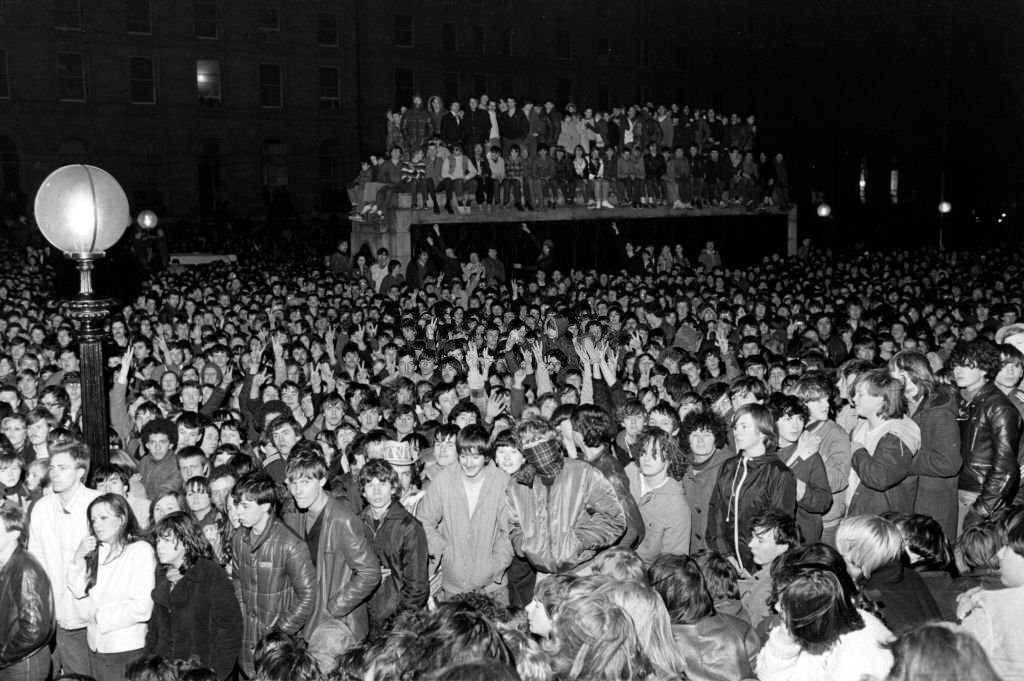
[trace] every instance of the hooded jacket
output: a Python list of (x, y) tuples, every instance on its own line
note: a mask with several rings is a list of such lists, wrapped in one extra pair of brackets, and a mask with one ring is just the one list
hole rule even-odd
[[(851, 464), (851, 483), (847, 493), (849, 501), (847, 515), (880, 514), (890, 510), (912, 514), (917, 493), (917, 477), (910, 474), (910, 467), (921, 442), (919, 427), (909, 418), (886, 420), (878, 429), (885, 429), (885, 434), (877, 439), (877, 429), (874, 438), (864, 422), (854, 430), (852, 437), (855, 443)], [(877, 443), (872, 447), (866, 440), (873, 440)]]
[(708, 513), (707, 543), (710, 548), (728, 556), (736, 557), (741, 567), (752, 574), (756, 569), (748, 544), (753, 528), (753, 522), (756, 516), (768, 510), (776, 510), (795, 517), (796, 507), (796, 488), (794, 475), (774, 452), (768, 452), (761, 456), (755, 457), (738, 456), (730, 459), (723, 464), (713, 490)]
[(611, 485), (597, 469), (583, 461), (568, 459), (550, 485), (545, 485), (540, 476), (534, 477), (530, 485), (512, 481), (507, 487), (505, 509), (510, 539), (517, 555), (526, 558), (539, 572), (552, 573), (572, 570), (593, 559), (599, 551), (614, 545), (626, 530), (626, 514)]

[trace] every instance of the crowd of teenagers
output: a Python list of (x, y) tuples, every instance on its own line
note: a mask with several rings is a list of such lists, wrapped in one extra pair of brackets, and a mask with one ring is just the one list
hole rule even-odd
[(605, 111), (568, 104), (561, 110), (550, 100), (541, 105), (508, 97), (492, 100), (485, 94), (469, 98), (467, 109), (457, 100), (446, 107), (441, 98), (414, 96), (410, 106), (387, 112), (385, 152), (372, 154), (348, 188), (353, 221), (380, 218), (399, 205), (399, 195), (406, 194), (413, 209), (441, 211), (438, 195), (443, 194), (445, 210), (450, 214), (503, 209), (538, 210), (577, 205), (596, 210), (620, 207), (648, 208), (667, 206), (677, 210), (733, 205), (750, 210), (789, 206), (788, 170), (782, 153), (770, 154), (758, 145), (756, 117), (732, 115), (677, 104), (617, 106)]
[(267, 259), (161, 271), (109, 321), (110, 462), (98, 465), (82, 438), (81, 376), (74, 327), (50, 292), (53, 277), (43, 253), (3, 246), (0, 261), (0, 680), (199, 681), (254, 678), (263, 681), (638, 681), (756, 679), (763, 681), (1024, 680), (1024, 639), (1017, 624), (1024, 601), (1024, 509), (1019, 460), (1024, 362), (1020, 253), (1010, 247), (989, 253), (895, 252), (837, 255), (806, 249), (792, 259), (771, 256), (755, 267), (729, 270), (711, 244), (694, 264), (677, 249), (626, 248), (621, 269), (560, 272), (549, 257), (524, 279), (507, 280), (498, 257), (426, 249), (401, 277), (384, 251), (370, 267), (357, 266), (342, 247), (324, 263)]

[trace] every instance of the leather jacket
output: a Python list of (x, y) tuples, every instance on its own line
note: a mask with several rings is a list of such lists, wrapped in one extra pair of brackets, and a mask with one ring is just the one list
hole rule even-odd
[(719, 681), (725, 679), (746, 679), (754, 677), (753, 668), (760, 644), (757, 634), (750, 625), (736, 617), (722, 613), (716, 613), (691, 624), (672, 624), (673, 637), (686, 661), (686, 677), (692, 681)]
[(10, 559), (0, 569), (0, 670), (8, 667), (26, 658), (49, 643), (56, 629), (55, 607), (50, 580), (37, 560), (25, 550), (20, 548), (15, 550)]
[(963, 464), (959, 478), (959, 489), (980, 494), (971, 510), (972, 514), (985, 518), (1013, 501), (1020, 478), (1017, 457), (1017, 451), (1021, 433), (1021, 417), (1009, 399), (991, 382), (987, 382), (968, 402), (962, 403), (959, 418)]

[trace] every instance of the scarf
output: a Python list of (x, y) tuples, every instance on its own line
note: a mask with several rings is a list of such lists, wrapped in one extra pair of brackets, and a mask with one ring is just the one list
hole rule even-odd
[[(921, 442), (920, 428), (914, 421), (907, 417), (887, 420), (875, 429), (870, 429), (866, 420), (861, 422), (854, 428), (851, 438), (853, 442), (862, 444), (868, 451), (872, 457), (879, 442), (885, 435), (890, 434), (897, 436), (906, 447), (915, 455), (920, 448)], [(859, 475), (851, 468), (849, 478), (849, 484), (846, 494), (846, 505), (849, 506), (860, 483)]]
[(538, 475), (546, 486), (550, 486), (561, 471), (564, 465), (564, 458), (559, 443), (555, 440), (542, 440), (522, 449), (526, 463), (515, 476), (516, 482), (532, 487), (534, 477)]

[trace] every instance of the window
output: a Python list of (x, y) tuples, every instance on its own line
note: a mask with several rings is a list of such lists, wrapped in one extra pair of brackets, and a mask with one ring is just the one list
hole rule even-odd
[(153, 59), (146, 57), (129, 57), (129, 64), (130, 102), (136, 104), (152, 104), (156, 103), (155, 81)]
[(194, 7), (195, 19), (195, 35), (199, 38), (217, 38), (217, 5), (207, 2), (197, 2)]
[(558, 78), (556, 85), (556, 97), (559, 102), (566, 103), (570, 102), (573, 98), (573, 87), (571, 79), (567, 78)]
[(566, 60), (571, 59), (572, 54), (571, 39), (571, 35), (569, 31), (565, 29), (557, 29), (555, 38), (556, 46), (556, 55), (558, 59)]
[(64, 29), (81, 29), (81, 15), (80, 0), (54, 0), (54, 27)]
[(472, 26), (470, 29), (470, 50), (473, 54), (482, 55), (485, 50), (485, 29), (481, 26)]
[(9, 98), (10, 96), (9, 82), (7, 68), (7, 62), (6, 51), (0, 49), (0, 98)]
[(319, 108), (323, 110), (327, 109), (336, 110), (340, 108), (340, 73), (338, 67), (322, 67), (319, 68)]
[(442, 50), (448, 52), (454, 52), (457, 48), (457, 29), (455, 25), (450, 23), (446, 23), (442, 25)]
[(152, 26), (150, 0), (127, 0), (127, 29), (128, 33), (151, 35), (152, 30)]
[(58, 98), (63, 101), (86, 101), (86, 91), (84, 65), (82, 54), (62, 53), (57, 55)]
[(412, 17), (408, 15), (394, 15), (394, 44), (398, 47), (414, 47), (413, 22)]
[(289, 182), (288, 153), (287, 145), (276, 140), (269, 140), (263, 143), (262, 154), (262, 178), (264, 188), (287, 189)]
[(396, 106), (402, 106), (409, 102), (414, 94), (414, 76), (412, 70), (407, 68), (395, 68), (395, 85), (394, 89)]
[(259, 64), (260, 101), (261, 107), (276, 108), (282, 107), (282, 81), (281, 66), (274, 64)]
[(461, 101), (460, 92), (459, 73), (444, 73), (444, 91), (445, 101), (448, 102)]
[(276, 31), (280, 30), (280, 22), (279, 13), (276, 8), (266, 7), (259, 7), (257, 13), (257, 25), (260, 30), (267, 31)]
[(338, 38), (337, 19), (334, 14), (317, 14), (317, 41), (319, 46), (338, 46)]
[(197, 93), (199, 101), (207, 103), (219, 103), (221, 99), (221, 73), (219, 60), (201, 59), (196, 61), (196, 71)]

